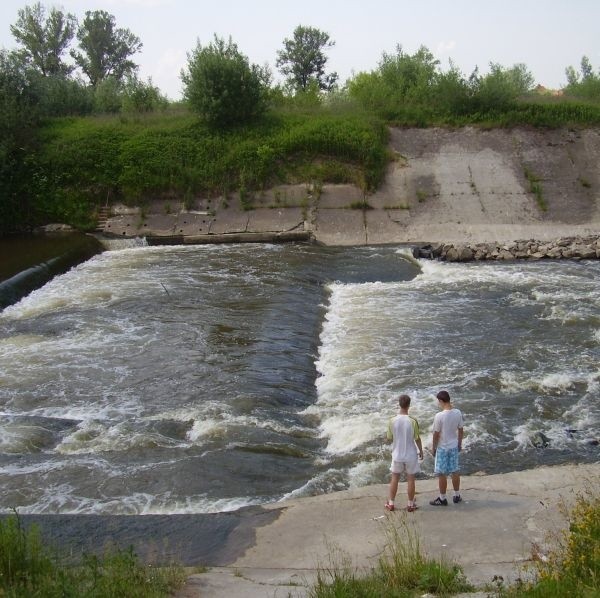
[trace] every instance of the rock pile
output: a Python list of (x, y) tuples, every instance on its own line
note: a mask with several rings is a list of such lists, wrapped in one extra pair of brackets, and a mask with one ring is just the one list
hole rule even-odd
[(413, 254), (417, 257), (453, 262), (460, 262), (494, 260), (511, 260), (526, 259), (530, 260), (549, 259), (600, 259), (600, 236), (584, 237), (563, 237), (553, 241), (545, 242), (533, 240), (522, 240), (509, 243), (447, 244), (441, 243), (423, 245), (414, 249)]

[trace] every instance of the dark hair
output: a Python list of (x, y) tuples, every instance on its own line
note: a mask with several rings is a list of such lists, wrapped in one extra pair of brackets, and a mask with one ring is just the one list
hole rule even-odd
[(444, 390), (438, 392), (436, 396), (438, 400), (442, 401), (443, 402), (450, 402), (450, 396), (448, 392)]
[(411, 400), (411, 399), (408, 395), (404, 394), (399, 396), (399, 406), (404, 409), (406, 409), (410, 406)]

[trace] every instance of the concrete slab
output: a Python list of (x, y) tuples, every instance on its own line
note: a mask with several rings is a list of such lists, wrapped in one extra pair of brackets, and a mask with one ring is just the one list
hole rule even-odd
[(387, 513), (383, 507), (387, 494), (387, 485), (375, 485), (326, 495), (296, 499), (263, 507), (278, 510), (280, 516), (256, 529), (255, 544), (228, 566), (191, 576), (186, 587), (178, 594), (179, 598), (230, 596), (266, 597), (306, 595), (318, 569), (349, 564), (358, 571), (366, 571), (377, 563), (391, 537), (398, 534), (404, 542), (409, 538), (419, 542), (423, 552), (435, 558), (448, 558), (461, 565), (471, 583), (477, 586), (491, 584), (494, 576), (501, 576), (507, 584), (524, 575), (523, 566), (531, 562), (533, 543), (544, 549), (567, 524), (562, 514), (561, 505), (571, 504), (577, 492), (600, 483), (600, 464), (559, 466), (497, 475), (463, 477), (461, 487), (463, 502), (445, 507), (433, 507), (427, 502), (437, 495), (437, 480), (417, 480), (417, 502), (420, 509), (411, 514), (401, 509), (405, 499), (406, 485), (401, 483), (397, 499), (398, 511)]
[(258, 204), (262, 206), (271, 207), (291, 208), (300, 207), (312, 199), (310, 184), (289, 184), (287, 185), (279, 185), (264, 191), (258, 198)]
[(363, 210), (339, 209), (318, 210), (314, 223), (314, 235), (316, 240), (326, 245), (336, 245), (343, 246), (362, 245), (366, 244), (365, 216)]
[(103, 233), (112, 236), (132, 237), (139, 236), (139, 226), (141, 222), (139, 214), (128, 214), (114, 216), (107, 220), (102, 230)]
[(177, 220), (177, 214), (148, 214), (147, 216), (143, 217), (138, 230), (141, 235), (145, 235), (148, 231), (152, 231), (152, 234), (156, 236), (166, 235), (170, 235), (174, 234), (175, 225)]
[(363, 191), (354, 185), (344, 184), (332, 185), (334, 184), (327, 184), (323, 186), (320, 196), (317, 201), (317, 205), (320, 210), (338, 208), (349, 208), (351, 204), (358, 202), (363, 202), (365, 198)]
[(305, 211), (300, 208), (262, 208), (249, 211), (248, 215), (247, 232), (278, 232), (304, 228)]
[(230, 206), (230, 207), (218, 210), (212, 220), (209, 232), (212, 234), (235, 233), (246, 232), (249, 218), (249, 212), (242, 211), (234, 207)]
[(208, 234), (214, 218), (206, 212), (192, 213), (194, 212), (184, 212), (177, 214), (174, 226), (174, 234), (193, 235)]
[[(387, 210), (368, 210), (365, 212), (366, 224), (366, 244), (384, 244), (403, 243), (406, 239), (406, 227), (399, 222), (391, 219)], [(405, 210), (399, 212), (409, 212)]]

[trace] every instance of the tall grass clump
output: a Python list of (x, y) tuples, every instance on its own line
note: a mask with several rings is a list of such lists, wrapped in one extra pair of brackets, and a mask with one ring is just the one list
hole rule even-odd
[(423, 552), (417, 535), (404, 521), (400, 528), (390, 525), (386, 530), (386, 547), (376, 567), (368, 571), (358, 571), (352, 567), (350, 559), (338, 550), (331, 549), (329, 566), (318, 569), (316, 582), (309, 592), (310, 598), (334, 598), (350, 596), (363, 597), (402, 597), (406, 598), (421, 596), (425, 593), (432, 593), (438, 596), (448, 596), (455, 593), (472, 589), (465, 579), (459, 566), (440, 560), (429, 558)]
[(29, 598), (36, 596), (70, 598), (113, 598), (119, 596), (138, 598), (156, 598), (168, 596), (185, 582), (184, 568), (178, 566), (152, 567), (140, 564), (132, 549), (127, 550), (107, 551), (102, 558), (92, 555), (84, 555), (80, 563), (74, 565), (62, 561), (56, 552), (43, 544), (39, 530), (35, 525), (25, 528), (19, 516), (15, 515), (0, 519), (0, 595), (12, 598)]
[(600, 595), (600, 496), (589, 491), (577, 496), (574, 506), (571, 510), (565, 509), (569, 526), (562, 534), (549, 538), (552, 548), (548, 554), (544, 554), (538, 549), (534, 549), (534, 581), (506, 589), (501, 595), (508, 597), (519, 597), (552, 598), (560, 596), (585, 597), (595, 597)]

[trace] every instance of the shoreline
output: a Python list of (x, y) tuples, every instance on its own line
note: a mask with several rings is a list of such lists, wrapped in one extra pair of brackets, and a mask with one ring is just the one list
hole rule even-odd
[[(461, 565), (469, 581), (476, 586), (491, 584), (494, 576), (500, 576), (509, 584), (522, 575), (522, 567), (531, 562), (534, 544), (544, 550), (550, 534), (555, 536), (566, 526), (562, 506), (571, 504), (578, 493), (600, 490), (600, 463), (556, 465), (498, 474), (464, 475), (461, 481), (462, 504), (433, 508), (427, 502), (437, 494), (437, 479), (417, 479), (417, 512), (409, 514), (401, 509), (389, 514), (384, 508), (388, 484), (377, 484), (321, 495), (292, 499), (220, 513), (177, 515), (19, 515), (24, 525), (37, 524), (44, 539), (68, 554), (101, 554), (107, 546), (133, 549), (141, 561), (154, 565), (177, 562), (187, 567), (203, 566), (209, 568), (206, 572), (189, 576), (186, 586), (175, 595), (180, 598), (230, 596), (264, 597), (278, 595), (305, 596), (308, 585), (314, 582), (319, 568), (330, 566), (330, 558), (344, 554), (358, 571), (375, 566), (385, 543), (385, 531), (388, 526), (407, 527), (417, 533), (425, 553), (434, 557), (447, 557)], [(397, 504), (402, 506), (406, 490), (405, 481), (400, 482)]]
[[(425, 553), (436, 558), (449, 558), (462, 567), (469, 582), (477, 587), (492, 586), (499, 577), (508, 585), (523, 577), (523, 568), (532, 562), (534, 546), (543, 552), (549, 543), (566, 525), (562, 507), (572, 503), (577, 493), (600, 489), (600, 463), (559, 465), (501, 474), (462, 476), (461, 487), (463, 502), (445, 507), (432, 507), (427, 502), (437, 494), (437, 479), (417, 480), (417, 511), (409, 514), (405, 511), (385, 512), (384, 505), (388, 484), (380, 484), (324, 495), (296, 499), (263, 506), (264, 511), (278, 513), (275, 519), (255, 529), (255, 542), (241, 557), (225, 565), (214, 566), (205, 573), (192, 575), (183, 589), (176, 594), (179, 598), (231, 596), (262, 597), (282, 595), (305, 596), (316, 579), (317, 571), (341, 565), (344, 557), (357, 572), (374, 567), (383, 551), (389, 526), (415, 532)], [(407, 488), (401, 481), (397, 501), (401, 505)]]

